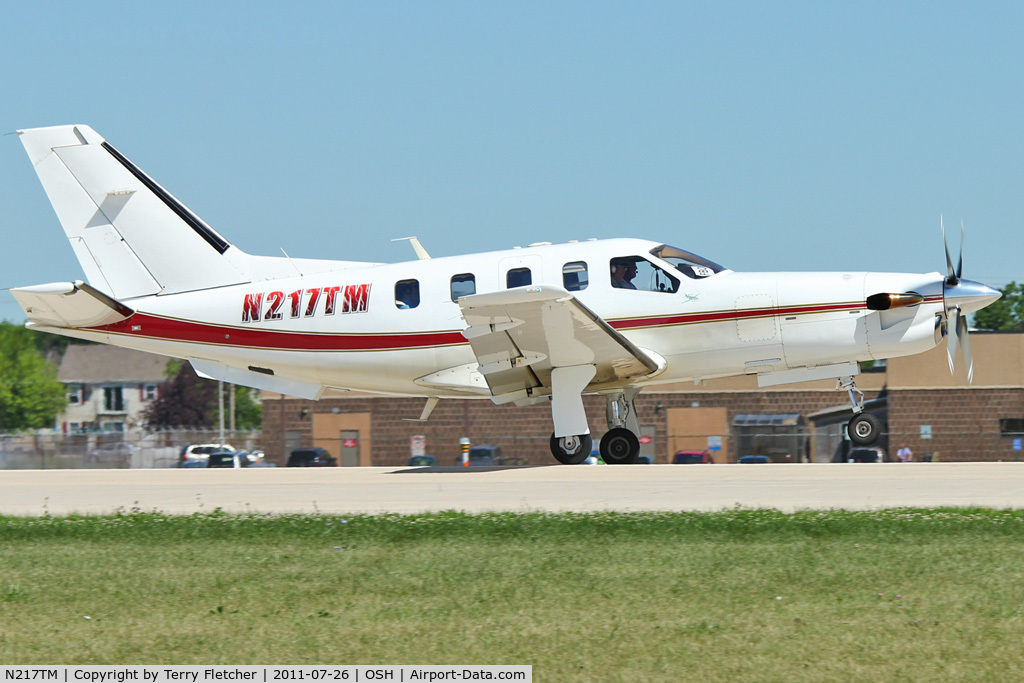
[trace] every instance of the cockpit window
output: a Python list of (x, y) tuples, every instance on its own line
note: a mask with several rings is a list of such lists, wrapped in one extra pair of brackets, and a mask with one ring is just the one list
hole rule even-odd
[(613, 288), (672, 293), (678, 290), (680, 282), (666, 271), (640, 256), (625, 256), (610, 259), (610, 279)]
[(724, 270), (724, 267), (697, 255), (668, 245), (662, 245), (650, 251), (652, 255), (670, 263), (681, 273), (690, 279), (700, 279), (708, 277)]

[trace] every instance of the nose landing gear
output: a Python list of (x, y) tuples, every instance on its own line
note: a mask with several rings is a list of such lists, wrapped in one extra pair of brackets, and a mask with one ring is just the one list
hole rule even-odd
[(841, 378), (837, 382), (837, 390), (846, 389), (850, 398), (854, 415), (848, 424), (847, 429), (850, 440), (855, 444), (863, 446), (872, 445), (878, 440), (882, 429), (881, 422), (871, 414), (864, 413), (863, 393), (857, 388), (853, 376)]

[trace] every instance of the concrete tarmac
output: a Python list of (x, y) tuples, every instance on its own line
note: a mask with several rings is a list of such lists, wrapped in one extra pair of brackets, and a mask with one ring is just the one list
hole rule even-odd
[(709, 511), (736, 507), (773, 508), (788, 512), (803, 509), (873, 509), (897, 507), (976, 506), (1007, 508), (1024, 507), (1024, 462), (987, 463), (568, 466), (496, 468), (306, 468), (118, 470), (0, 470), (0, 514), (24, 516), (110, 513), (137, 509), (177, 514), (213, 511), (275, 513), (409, 513), (452, 510), (474, 513), (489, 511)]

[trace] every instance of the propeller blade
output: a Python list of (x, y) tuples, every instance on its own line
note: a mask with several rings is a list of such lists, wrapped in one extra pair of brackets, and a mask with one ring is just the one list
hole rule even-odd
[(965, 315), (959, 315), (956, 336), (960, 342), (961, 352), (964, 359), (969, 384), (973, 383), (973, 360), (970, 348), (968, 327)]
[(947, 309), (947, 356), (951, 375), (955, 369), (955, 359), (959, 335), (958, 330), (959, 322), (962, 318), (958, 307)]
[(954, 270), (948, 248), (948, 244), (945, 233), (943, 217), (940, 214), (940, 227), (944, 246), (947, 265), (947, 283), (954, 285), (957, 283), (958, 279)]
[(961, 235), (960, 252), (958, 257), (958, 261), (956, 271), (956, 278), (958, 281), (962, 279), (963, 252), (964, 242), (964, 223), (961, 219)]

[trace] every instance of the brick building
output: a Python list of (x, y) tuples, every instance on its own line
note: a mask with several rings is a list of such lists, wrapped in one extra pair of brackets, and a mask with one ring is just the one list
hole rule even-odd
[[(548, 444), (552, 429), (549, 404), (520, 408), (511, 405), (497, 406), (486, 400), (441, 400), (427, 422), (417, 422), (425, 400), (350, 393), (333, 395), (317, 402), (263, 394), (263, 446), (269, 458), (283, 463), (283, 454), (303, 445), (327, 448), (345, 465), (399, 466), (407, 463), (412, 437), (423, 436), (425, 452), (436, 456), (439, 464), (454, 464), (460, 452), (459, 439), (466, 435), (475, 444), (498, 444), (505, 457), (520, 458), (531, 464), (553, 464)], [(926, 454), (944, 461), (1017, 459), (1024, 432), (1024, 334), (973, 334), (970, 338), (975, 361), (974, 384), (968, 385), (963, 367), (950, 376), (944, 344), (922, 355), (891, 359), (885, 367), (864, 373), (856, 379), (870, 406), (888, 425), (882, 445), (888, 451), (907, 444), (920, 458)], [(669, 462), (675, 450), (714, 448), (717, 462), (734, 462), (749, 447), (767, 451), (773, 460), (827, 462), (844, 454), (843, 426), (850, 416), (846, 392), (836, 392), (834, 380), (758, 389), (752, 376), (705, 382), (703, 386), (681, 383), (646, 388), (635, 401), (645, 443), (641, 452), (659, 463)], [(605, 400), (588, 396), (585, 402), (594, 439), (605, 431)]]

